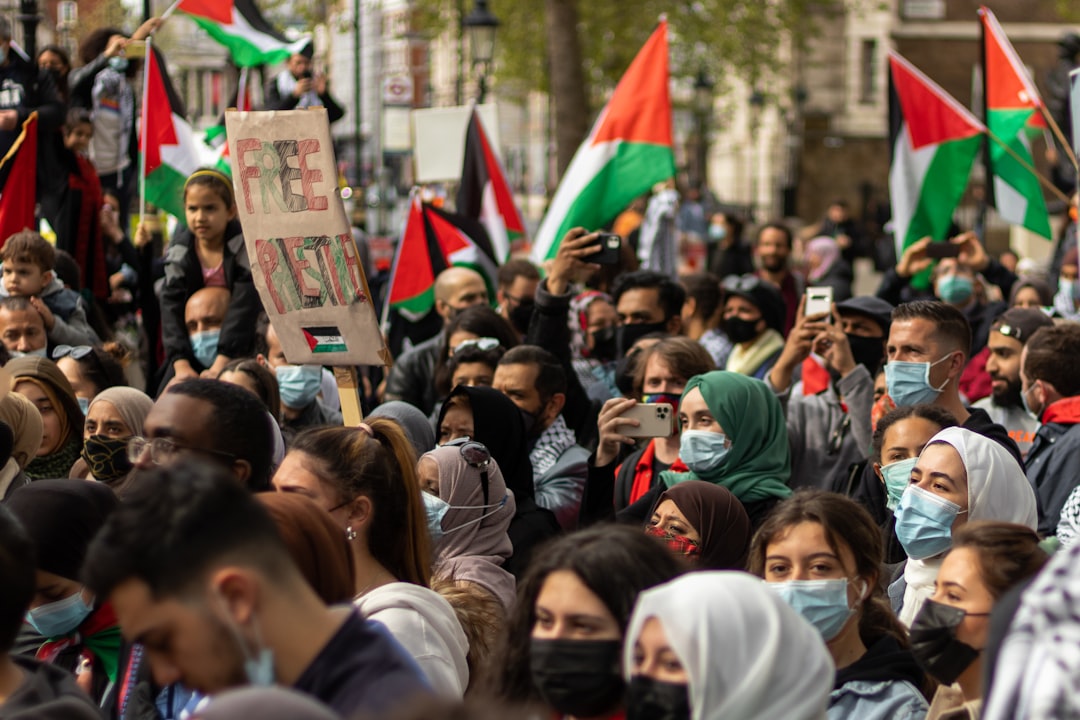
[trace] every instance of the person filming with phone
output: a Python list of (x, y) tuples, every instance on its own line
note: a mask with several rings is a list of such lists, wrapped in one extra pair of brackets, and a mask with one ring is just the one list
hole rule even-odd
[(329, 122), (333, 123), (342, 118), (344, 114), (343, 107), (330, 95), (328, 87), (328, 79), (325, 73), (314, 74), (312, 70), (314, 46), (310, 43), (289, 58), (286, 69), (274, 77), (265, 88), (266, 96), (265, 110), (289, 110), (312, 107), (325, 107), (328, 114)]

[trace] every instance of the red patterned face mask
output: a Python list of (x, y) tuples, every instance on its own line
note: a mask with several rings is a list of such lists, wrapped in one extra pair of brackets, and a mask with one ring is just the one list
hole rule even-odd
[(701, 549), (699, 543), (684, 535), (680, 535), (667, 531), (656, 525), (646, 525), (645, 530), (646, 534), (651, 535), (660, 539), (675, 553), (686, 557), (690, 559), (697, 559), (701, 554)]

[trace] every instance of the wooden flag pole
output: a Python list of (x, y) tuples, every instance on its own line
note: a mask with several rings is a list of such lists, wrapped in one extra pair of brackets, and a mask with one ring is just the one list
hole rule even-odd
[(1064, 148), (1079, 178), (1080, 176), (1080, 165), (1072, 147), (1065, 137), (1063, 132), (1058, 124), (1047, 110), (1044, 105), (1040, 102), (1038, 106), (1043, 116), (1051, 128), (1055, 136)]
[(339, 394), (343, 423), (344, 427), (357, 427), (363, 420), (363, 414), (360, 399), (360, 389), (361, 385), (356, 368), (352, 366), (334, 366), (333, 371)]
[(1000, 146), (1027, 170), (1037, 177), (1038, 180), (1058, 198), (1068, 205), (1071, 201), (1065, 194), (1021, 156), (999, 137), (987, 128), (986, 132), (989, 138)]

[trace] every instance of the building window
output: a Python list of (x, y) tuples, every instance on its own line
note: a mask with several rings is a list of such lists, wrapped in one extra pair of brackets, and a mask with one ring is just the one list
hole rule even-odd
[(864, 39), (861, 44), (859, 102), (863, 104), (874, 104), (876, 99), (878, 78), (877, 39)]

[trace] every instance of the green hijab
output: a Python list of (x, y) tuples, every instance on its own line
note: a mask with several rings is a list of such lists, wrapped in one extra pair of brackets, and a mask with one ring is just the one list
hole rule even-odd
[(685, 387), (682, 398), (695, 388), (699, 389), (707, 406), (731, 443), (726, 459), (719, 467), (704, 475), (666, 471), (659, 476), (667, 487), (689, 480), (701, 480), (725, 487), (744, 503), (791, 496), (792, 492), (787, 483), (790, 477), (790, 456), (786, 423), (780, 402), (764, 382), (735, 372), (714, 371), (691, 378)]

